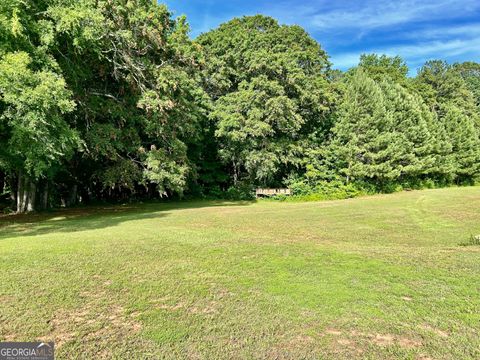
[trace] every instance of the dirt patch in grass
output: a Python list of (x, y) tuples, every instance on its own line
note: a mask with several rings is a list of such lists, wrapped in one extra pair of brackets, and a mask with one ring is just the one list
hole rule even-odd
[(266, 353), (264, 358), (273, 359), (285, 359), (300, 358), (298, 359), (314, 358), (314, 355), (318, 349), (316, 347), (317, 342), (315, 338), (307, 335), (302, 334), (300, 335), (285, 336), (285, 338), (270, 349)]
[(51, 330), (49, 334), (42, 338), (43, 341), (55, 341), (57, 347), (60, 348), (65, 344), (80, 338), (89, 341), (104, 341), (112, 336), (120, 339), (132, 333), (137, 333), (141, 331), (141, 324), (136, 321), (132, 316), (127, 316), (124, 308), (117, 306), (113, 306), (100, 312), (90, 307), (86, 307), (76, 311), (62, 311), (57, 313), (51, 322)]
[(397, 345), (405, 349), (409, 349), (416, 348), (422, 346), (422, 342), (417, 340), (406, 337), (400, 336), (395, 336), (391, 334), (378, 334), (374, 335), (370, 334), (367, 334), (367, 337), (375, 344), (382, 347), (387, 347)]
[(203, 302), (198, 302), (190, 305), (186, 303), (181, 302), (174, 304), (160, 304), (156, 306), (157, 309), (170, 311), (174, 312), (182, 310), (191, 314), (209, 315), (219, 313), (220, 304), (217, 301), (213, 300), (211, 301)]
[(408, 349), (411, 349), (416, 348), (422, 346), (422, 343), (419, 341), (407, 338), (398, 338), (397, 341), (400, 347)]
[(156, 300), (154, 307), (161, 310), (165, 310), (173, 312), (179, 311), (181, 310), (191, 314), (200, 315), (211, 315), (220, 313), (224, 305), (222, 301), (227, 298), (235, 295), (236, 294), (224, 289), (219, 290), (219, 291), (212, 294), (211, 297), (205, 298), (192, 303), (182, 302), (182, 301), (177, 303), (170, 297), (164, 297)]
[(434, 360), (434, 359), (428, 356), (424, 355), (420, 355), (420, 356), (415, 359), (418, 360)]
[(80, 308), (69, 310), (64, 309), (56, 312), (49, 323), (50, 327), (50, 332), (39, 340), (46, 341), (54, 341), (58, 349), (61, 349), (66, 343), (79, 341), (97, 343), (104, 342), (114, 342), (129, 338), (132, 334), (136, 334), (140, 332), (142, 328), (141, 324), (137, 321), (138, 314), (133, 313), (129, 315), (121, 305), (109, 303), (99, 307), (98, 299), (108, 299), (108, 294), (104, 291), (99, 291), (94, 293), (88, 292), (83, 292), (81, 297), (85, 297), (85, 302)]
[(433, 327), (429, 325), (423, 325), (422, 327), (423, 329), (434, 333), (440, 337), (444, 338), (448, 338), (449, 336), (450, 335), (446, 332), (437, 328)]
[(7, 334), (3, 336), (3, 341), (10, 342), (18, 341), (19, 338), (18, 335), (14, 334)]
[(328, 328), (323, 332), (323, 336), (330, 336), (338, 348), (342, 348), (344, 352), (360, 355), (367, 351), (368, 344), (372, 344), (379, 347), (385, 348), (387, 347), (398, 346), (404, 349), (413, 349), (422, 346), (422, 342), (405, 336), (398, 336), (391, 334), (369, 333), (356, 330), (347, 331), (343, 331), (333, 328)]
[(322, 336), (342, 337), (336, 342), (345, 342), (347, 345), (347, 339), (357, 341), (367, 340), (381, 346), (388, 346), (396, 344), (407, 347), (416, 346), (420, 346), (421, 342), (406, 337), (385, 333), (387, 334), (373, 333), (363, 332), (356, 330), (344, 331), (334, 328), (328, 328), (324, 330)]
[(331, 335), (338, 336), (342, 335), (342, 331), (334, 329), (326, 329), (325, 332), (326, 334)]
[(186, 308), (186, 304), (181, 302), (176, 304), (171, 305), (167, 304), (161, 304), (157, 305), (157, 307), (158, 309), (172, 311), (172, 312), (180, 310)]
[(218, 302), (214, 301), (212, 301), (207, 304), (203, 306), (198, 307), (196, 306), (189, 308), (188, 311), (193, 314), (205, 314), (203, 315), (215, 314), (219, 312), (218, 308), (219, 308)]
[(388, 347), (397, 345), (405, 349), (411, 349), (416, 348), (422, 346), (422, 342), (408, 337), (402, 336), (396, 336), (392, 334), (379, 334), (365, 333), (354, 330), (350, 332), (350, 338), (354, 339), (360, 343), (365, 342), (374, 344), (381, 347)]
[(336, 341), (338, 342), (337, 343), (343, 346), (350, 346), (354, 344), (354, 342), (350, 340), (346, 339), (340, 339)]
[(368, 337), (372, 337), (372, 342), (380, 346), (390, 346), (394, 344), (394, 336), (389, 334), (376, 334), (375, 336), (371, 335)]

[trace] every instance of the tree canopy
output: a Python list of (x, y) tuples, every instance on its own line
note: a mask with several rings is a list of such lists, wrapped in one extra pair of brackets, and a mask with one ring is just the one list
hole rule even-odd
[(197, 41), (204, 51), (207, 62), (203, 73), (204, 85), (213, 102), (210, 117), (214, 123), (220, 158), (229, 165), (235, 182), (241, 179), (263, 183), (270, 181), (281, 181), (286, 171), (299, 162), (302, 152), (302, 146), (307, 139), (316, 136), (324, 137), (328, 127), (328, 117), (334, 97), (327, 75), (330, 65), (327, 55), (320, 45), (300, 27), (280, 25), (273, 19), (262, 16), (254, 16), (233, 20), (208, 33), (201, 35)]
[(416, 77), (410, 77), (407, 65), (401, 58), (375, 54), (363, 54), (357, 67), (345, 72), (333, 70), (325, 49), (301, 27), (282, 25), (272, 18), (260, 15), (234, 19), (192, 40), (186, 17), (173, 18), (167, 7), (148, 0), (38, 0), (28, 1), (12, 0), (0, 3), (0, 184), (4, 190), (0, 200), (18, 212), (97, 201), (111, 201), (180, 196), (239, 197), (250, 194), (253, 186), (282, 186), (307, 183), (366, 186), (380, 192), (394, 187), (475, 183), (480, 176), (480, 65), (473, 62), (451, 64), (438, 60), (426, 62)]

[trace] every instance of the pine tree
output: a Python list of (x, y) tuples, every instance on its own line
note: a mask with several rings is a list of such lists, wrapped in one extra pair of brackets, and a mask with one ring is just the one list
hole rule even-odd
[(448, 104), (444, 109), (445, 115), (445, 121), (447, 132), (451, 140), (452, 146), (452, 154), (451, 154), (455, 169), (456, 181), (458, 183), (470, 182), (479, 175), (480, 167), (480, 146), (479, 135), (473, 119), (465, 115), (459, 108), (452, 104)]
[(423, 104), (422, 109), (423, 115), (426, 120), (429, 131), (432, 137), (432, 141), (431, 154), (433, 158), (433, 162), (430, 167), (426, 166), (425, 173), (427, 177), (441, 183), (452, 183), (454, 176), (454, 165), (452, 161), (452, 145), (447, 132), (445, 124), (442, 118), (439, 118), (435, 112), (430, 111), (427, 105)]
[(368, 74), (368, 76), (377, 81), (388, 80), (388, 82), (392, 82), (403, 85), (407, 84), (408, 67), (404, 60), (400, 56), (390, 57), (386, 55), (370, 54), (363, 54), (360, 58), (359, 66)]
[(345, 177), (347, 182), (354, 180), (366, 181), (372, 180), (382, 187), (388, 182), (397, 179), (401, 173), (400, 169), (396, 166), (403, 155), (397, 151), (402, 148), (401, 142), (393, 131), (393, 121), (391, 113), (387, 111), (381, 88), (360, 69), (357, 69), (348, 81), (347, 89), (342, 103), (339, 108), (338, 120), (333, 129), (333, 138), (330, 148), (330, 155), (337, 158), (338, 171)]
[(429, 105), (438, 121), (432, 125), (437, 128), (437, 149), (440, 156), (438, 166), (439, 174), (444, 173), (446, 181), (452, 181), (455, 177), (457, 182), (470, 181), (478, 174), (478, 167), (475, 163), (478, 150), (480, 125), (478, 110), (474, 95), (459, 71), (455, 68), (442, 61), (429, 61), (423, 67), (414, 82), (418, 92)]
[(398, 146), (396, 154), (400, 161), (396, 166), (401, 172), (401, 178), (414, 179), (425, 173), (432, 166), (434, 159), (432, 155), (433, 141), (432, 136), (429, 131), (425, 113), (422, 108), (422, 101), (417, 97), (411, 94), (402, 86), (393, 82), (384, 80), (380, 83), (385, 99), (386, 108), (392, 118), (393, 124), (392, 130), (397, 139)]

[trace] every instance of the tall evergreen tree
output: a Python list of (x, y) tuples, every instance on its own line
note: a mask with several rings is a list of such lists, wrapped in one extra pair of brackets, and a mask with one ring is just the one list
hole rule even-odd
[[(416, 89), (429, 105), (436, 116), (438, 123), (437, 128), (445, 127), (439, 130), (440, 136), (444, 130), (451, 145), (451, 155), (444, 160), (445, 169), (449, 169), (447, 179), (457, 178), (457, 181), (471, 181), (478, 173), (478, 169), (472, 162), (476, 157), (478, 142), (478, 132), (479, 116), (475, 98), (459, 71), (442, 61), (430, 61), (423, 66), (415, 80)], [(443, 149), (448, 151), (445, 145)]]
[(444, 61), (435, 60), (433, 61), (428, 61), (420, 70), (415, 82), (417, 90), (423, 97), (425, 101), (438, 115), (443, 116), (446, 114), (445, 110), (443, 106), (448, 103), (454, 105), (466, 115), (472, 117), (478, 117), (478, 111), (473, 94), (468, 87), (467, 84), (458, 71)]
[(344, 98), (339, 108), (338, 120), (333, 129), (333, 138), (330, 148), (330, 156), (339, 159), (336, 165), (340, 173), (345, 176), (347, 182), (354, 180), (377, 182), (381, 187), (388, 182), (397, 179), (401, 174), (402, 170), (398, 165), (404, 154), (399, 150), (405, 148), (401, 140), (394, 131), (392, 113), (387, 110), (382, 90), (374, 80), (368, 77), (362, 69), (357, 69), (348, 81), (347, 88)]
[(402, 58), (398, 56), (390, 57), (386, 55), (370, 54), (363, 54), (360, 58), (359, 66), (373, 79), (377, 81), (385, 80), (399, 84), (405, 85), (407, 82), (408, 67)]
[[(465, 62), (463, 63), (454, 64), (453, 69), (457, 73), (462, 77), (471, 93), (473, 94), (474, 100), (477, 107), (477, 120), (480, 120), (480, 63), (470, 62)], [(477, 128), (480, 129), (480, 121), (477, 125)]]
[(433, 148), (435, 139), (429, 131), (428, 122), (430, 120), (425, 117), (430, 115), (425, 111), (423, 102), (418, 96), (410, 94), (406, 89), (397, 83), (392, 83), (391, 81), (383, 80), (380, 85), (384, 95), (386, 110), (392, 118), (392, 130), (397, 138), (398, 147), (396, 152), (400, 162), (396, 165), (401, 172), (400, 179), (415, 179), (427, 174), (434, 164)]
[(478, 131), (472, 118), (464, 114), (459, 108), (450, 103), (445, 110), (445, 121), (447, 132), (450, 138), (452, 146), (452, 160), (454, 164), (456, 180), (458, 183), (467, 182), (471, 182), (480, 175), (480, 143)]
[(427, 105), (423, 103), (421, 107), (424, 119), (426, 119), (427, 124), (431, 138), (431, 155), (433, 158), (433, 163), (424, 170), (427, 177), (435, 181), (443, 184), (452, 182), (454, 178), (454, 166), (451, 155), (452, 151), (452, 145), (447, 132), (444, 119), (438, 117), (436, 113), (430, 110)]

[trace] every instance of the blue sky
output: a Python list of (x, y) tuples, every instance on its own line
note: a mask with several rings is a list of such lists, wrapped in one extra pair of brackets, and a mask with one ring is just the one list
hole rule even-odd
[(192, 29), (192, 38), (207, 31), (232, 18), (247, 15), (262, 14), (274, 17), (284, 24), (297, 24), (302, 26), (326, 49), (335, 67), (344, 70), (357, 64), (360, 54), (373, 52), (402, 56), (410, 66), (412, 75), (416, 73), (416, 69), (429, 59), (443, 59), (450, 62), (463, 61), (480, 61), (480, 0), (398, 0), (394, 1), (380, 0), (296, 0), (202, 0), (160, 0), (168, 5), (175, 15), (186, 14)]

